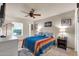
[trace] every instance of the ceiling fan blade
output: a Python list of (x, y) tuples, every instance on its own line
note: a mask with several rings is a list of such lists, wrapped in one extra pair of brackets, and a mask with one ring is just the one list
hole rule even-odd
[(33, 18), (35, 18), (34, 15)]
[(31, 11), (34, 12), (35, 11), (32, 7)]
[(41, 16), (41, 14), (32, 14), (35, 16)]
[(36, 11), (33, 9), (31, 9), (30, 13), (34, 13)]

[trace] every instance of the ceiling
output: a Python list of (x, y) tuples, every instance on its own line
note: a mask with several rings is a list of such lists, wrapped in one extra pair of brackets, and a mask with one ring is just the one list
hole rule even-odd
[[(76, 3), (36, 3), (38, 4), (34, 3), (9, 3), (11, 4), (6, 4), (6, 16), (18, 18), (24, 19), (28, 19), (37, 20), (42, 19), (56, 15), (63, 13), (68, 11), (75, 10), (76, 6)], [(31, 8), (34, 8), (36, 11), (36, 13), (40, 13), (42, 15), (40, 16), (39, 16), (34, 19), (30, 17), (25, 17), (25, 13), (21, 12), (24, 11), (29, 12)], [(16, 6), (17, 6), (17, 7), (16, 8)]]

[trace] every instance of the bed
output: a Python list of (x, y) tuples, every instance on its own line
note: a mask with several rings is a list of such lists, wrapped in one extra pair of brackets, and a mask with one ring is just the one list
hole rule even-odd
[(34, 36), (28, 37), (24, 39), (22, 47), (23, 46), (25, 48), (27, 48), (31, 51), (33, 55), (38, 56), (44, 53), (44, 49), (45, 51), (48, 47), (56, 45), (55, 44), (55, 38), (52, 36), (48, 37), (44, 35), (38, 35)]

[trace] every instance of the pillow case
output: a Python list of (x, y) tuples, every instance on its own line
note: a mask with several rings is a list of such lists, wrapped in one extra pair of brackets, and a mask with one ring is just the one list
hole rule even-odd
[(53, 37), (53, 34), (51, 33), (46, 32), (43, 34), (47, 37)]

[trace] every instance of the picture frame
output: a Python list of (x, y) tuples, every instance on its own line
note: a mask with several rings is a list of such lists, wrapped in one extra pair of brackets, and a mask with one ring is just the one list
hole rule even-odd
[(45, 22), (44, 27), (52, 27), (52, 21), (47, 21), (49, 22)]
[(64, 26), (71, 26), (72, 22), (72, 19), (70, 18), (66, 18), (68, 19), (61, 19), (61, 25)]

